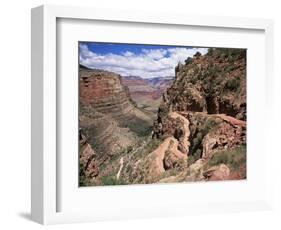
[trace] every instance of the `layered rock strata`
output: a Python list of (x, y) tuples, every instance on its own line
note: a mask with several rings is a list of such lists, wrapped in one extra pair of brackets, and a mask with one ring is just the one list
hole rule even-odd
[(152, 117), (147, 113), (139, 109), (131, 98), (128, 88), (122, 85), (121, 82), (120, 75), (110, 72), (102, 70), (90, 69), (80, 66), (80, 111), (79, 118), (80, 126), (87, 137), (90, 144), (97, 149), (98, 159), (105, 160), (111, 156), (131, 146), (135, 145), (138, 141), (138, 137), (146, 134), (151, 131), (152, 121)]

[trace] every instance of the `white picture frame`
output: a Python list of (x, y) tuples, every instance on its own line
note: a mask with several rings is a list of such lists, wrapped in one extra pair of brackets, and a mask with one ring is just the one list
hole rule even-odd
[[(265, 133), (270, 133), (272, 128), (271, 115), (275, 101), (273, 97), (272, 87), (274, 83), (273, 74), (273, 24), (272, 20), (206, 16), (176, 15), (151, 12), (133, 12), (62, 6), (45, 5), (32, 9), (32, 172), (31, 195), (32, 199), (31, 210), (33, 220), (42, 224), (50, 224), (118, 219), (169, 216), (211, 212), (227, 212), (253, 210), (263, 210), (272, 208), (272, 190), (273, 180), (270, 160), (273, 159), (269, 136)], [(260, 118), (265, 118), (265, 125), (261, 127), (259, 131), (263, 131), (265, 140), (264, 146), (265, 164), (263, 168), (264, 176), (259, 185), (264, 189), (253, 200), (241, 199), (224, 199), (220, 202), (206, 199), (205, 203), (196, 202), (196, 193), (193, 204), (189, 207), (179, 204), (178, 200), (166, 202), (170, 209), (156, 203), (149, 206), (142, 206), (138, 202), (134, 208), (130, 201), (130, 195), (128, 195), (128, 201), (123, 200), (127, 205), (108, 211), (111, 200), (105, 201), (107, 208), (96, 207), (91, 210), (85, 208), (85, 211), (81, 211), (85, 202), (78, 208), (73, 200), (72, 210), (61, 210), (58, 204), (64, 193), (59, 193), (58, 188), (62, 185), (59, 176), (60, 166), (57, 154), (59, 144), (57, 139), (58, 113), (58, 105), (57, 101), (60, 88), (57, 83), (58, 67), (57, 48), (58, 30), (58, 23), (60, 19), (99, 21), (110, 24), (114, 22), (145, 24), (156, 28), (160, 26), (172, 28), (180, 26), (182, 30), (185, 26), (204, 29), (215, 28), (222, 30), (232, 30), (259, 31), (263, 34), (264, 58), (261, 59), (264, 72), (262, 72), (260, 82), (265, 82), (259, 86), (265, 89), (261, 92), (252, 92), (261, 98), (267, 108)], [(98, 194), (105, 193), (110, 196), (115, 194), (131, 194), (130, 192), (146, 194), (150, 193), (156, 195), (165, 189), (166, 194), (178, 195), (180, 190), (188, 185), (163, 185), (135, 186), (128, 193), (127, 188), (116, 187), (105, 190), (99, 190)], [(223, 187), (228, 186), (227, 189), (238, 188), (236, 184), (226, 182)], [(206, 189), (205, 185), (200, 184), (196, 189)], [(207, 189), (211, 189), (214, 183), (210, 183)], [(145, 200), (140, 197), (141, 202), (145, 204)], [(88, 189), (87, 193), (92, 193)]]

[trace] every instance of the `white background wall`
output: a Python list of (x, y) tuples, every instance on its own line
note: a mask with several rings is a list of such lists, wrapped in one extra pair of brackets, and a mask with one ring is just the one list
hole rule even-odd
[[(0, 46), (0, 64), (1, 68), (0, 97), (1, 106), (0, 119), (1, 150), (0, 171), (1, 182), (0, 197), (0, 229), (20, 228), (37, 229), (41, 226), (29, 221), (30, 201), (30, 8), (43, 4), (62, 4), (133, 10), (142, 10), (179, 13), (252, 17), (272, 18), (275, 22), (275, 96), (280, 98), (281, 88), (280, 72), (281, 59), (280, 55), (281, 27), (281, 18), (279, 1), (267, 0), (258, 1), (234, 0), (230, 1), (222, 0), (174, 0), (170, 1), (158, 0), (137, 0), (51, 0), (47, 1), (25, 0), (2, 0), (0, 10), (1, 23)], [(80, 228), (91, 229), (176, 229), (280, 229), (281, 225), (281, 184), (279, 167), (281, 158), (281, 153), (278, 148), (280, 124), (278, 119), (281, 115), (280, 107), (275, 110), (276, 124), (276, 129), (274, 133), (270, 134), (276, 141), (274, 159), (276, 172), (275, 199), (276, 207), (273, 212), (238, 213), (232, 214), (191, 216), (178, 218), (138, 220), (107, 222), (84, 224), (50, 226), (46, 228), (59, 229), (76, 229)], [(205, 195), (208, 196), (208, 190)]]

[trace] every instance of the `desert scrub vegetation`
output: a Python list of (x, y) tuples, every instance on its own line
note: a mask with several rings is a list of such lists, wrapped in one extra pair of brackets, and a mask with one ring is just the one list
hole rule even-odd
[(201, 158), (202, 153), (202, 149), (201, 148), (197, 148), (195, 152), (194, 153), (189, 155), (188, 157), (187, 164), (189, 166), (196, 162), (197, 160)]
[(230, 90), (233, 91), (237, 91), (239, 89), (240, 85), (240, 80), (236, 78), (232, 78), (228, 80), (225, 85), (225, 88)]
[(208, 118), (204, 124), (203, 123), (202, 131), (201, 131), (203, 136), (204, 136), (208, 133), (209, 133), (210, 130), (215, 128), (221, 121), (214, 118), (209, 118), (209, 120)]
[(138, 155), (136, 156), (140, 157), (144, 156), (152, 152), (159, 146), (162, 141), (161, 139), (153, 138), (149, 138), (146, 142), (146, 144), (138, 149), (139, 150), (135, 151), (135, 154), (133, 155)]
[(190, 150), (192, 156), (197, 155), (199, 154), (199, 158), (200, 157), (200, 153), (202, 152), (196, 151), (200, 149), (203, 138), (203, 136), (202, 132), (198, 132), (192, 140), (191, 143), (192, 144)]
[(123, 156), (129, 154), (134, 150), (134, 147), (132, 146), (127, 146), (129, 147), (125, 148), (119, 152), (111, 156), (109, 160), (109, 163), (113, 163), (114, 161), (118, 160)]
[(233, 48), (209, 48), (208, 51), (207, 55), (211, 56), (212, 55), (218, 56), (218, 57), (226, 59), (224, 58), (226, 58), (230, 60), (230, 61), (234, 61), (240, 58), (242, 58), (246, 57), (246, 51), (245, 49)]
[(217, 48), (216, 51), (218, 51), (221, 57), (226, 58), (233, 60), (236, 60), (241, 57), (245, 57), (246, 55), (246, 50), (244, 49), (228, 48)]
[(151, 133), (152, 129), (151, 125), (144, 121), (140, 119), (136, 118), (135, 119), (129, 122), (126, 122), (126, 126), (125, 124), (124, 127), (129, 128), (132, 132), (136, 133), (139, 137), (145, 137)]
[(225, 164), (233, 170), (237, 170), (241, 165), (242, 164), (246, 162), (246, 145), (241, 145), (234, 148), (220, 151), (216, 152), (213, 156), (208, 162), (208, 166), (210, 167), (221, 164)]
[(213, 118), (210, 118), (203, 122), (203, 123), (198, 129), (197, 133), (194, 135), (191, 141), (190, 152), (190, 154), (188, 158), (188, 165), (190, 165), (194, 163), (196, 161), (201, 158), (202, 154), (202, 142), (206, 134), (208, 134), (210, 131), (211, 130), (216, 128), (220, 122), (220, 121), (217, 120)]
[(206, 134), (208, 134), (210, 131), (211, 130), (216, 128), (220, 122), (212, 118), (210, 118), (203, 122), (203, 123), (201, 127), (199, 127), (199, 131), (192, 137), (190, 149), (190, 153), (188, 157), (187, 164), (188, 166), (192, 164), (196, 161), (201, 158), (202, 154), (202, 142)]
[(187, 65), (192, 63), (193, 59), (194, 58), (188, 57), (185, 61), (186, 66)]
[(80, 161), (79, 164), (79, 186), (88, 186), (90, 183), (90, 178), (85, 175), (85, 164)]
[(88, 178), (83, 174), (81, 175), (80, 173), (79, 178), (79, 186), (84, 187), (82, 186), (87, 186), (91, 185), (91, 182), (89, 178)]
[(108, 175), (110, 176), (105, 176), (101, 178), (102, 184), (103, 185), (126, 185), (127, 183), (121, 179), (117, 179), (116, 176), (112, 175)]
[(237, 67), (234, 65), (228, 65), (224, 67), (223, 72), (226, 73), (230, 73), (230, 72), (235, 70)]

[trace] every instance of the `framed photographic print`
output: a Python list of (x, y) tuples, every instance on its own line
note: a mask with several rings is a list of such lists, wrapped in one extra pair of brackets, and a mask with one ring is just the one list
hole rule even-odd
[(98, 9), (56, 6), (41, 6), (32, 10), (32, 219), (43, 224), (116, 219), (182, 215), (193, 213), (270, 209), (272, 187), (270, 138), (266, 135), (272, 128), (270, 117), (274, 102), (271, 89), (273, 83), (272, 62), (273, 54), (272, 21), (263, 19), (247, 19), (224, 17), (201, 17), (140, 12), (107, 11)]
[(230, 48), (216, 48), (152, 45), (111, 43), (79, 42), (79, 107), (80, 153), (79, 186), (86, 186), (134, 184), (189, 182), (217, 180), (246, 179), (246, 49)]

